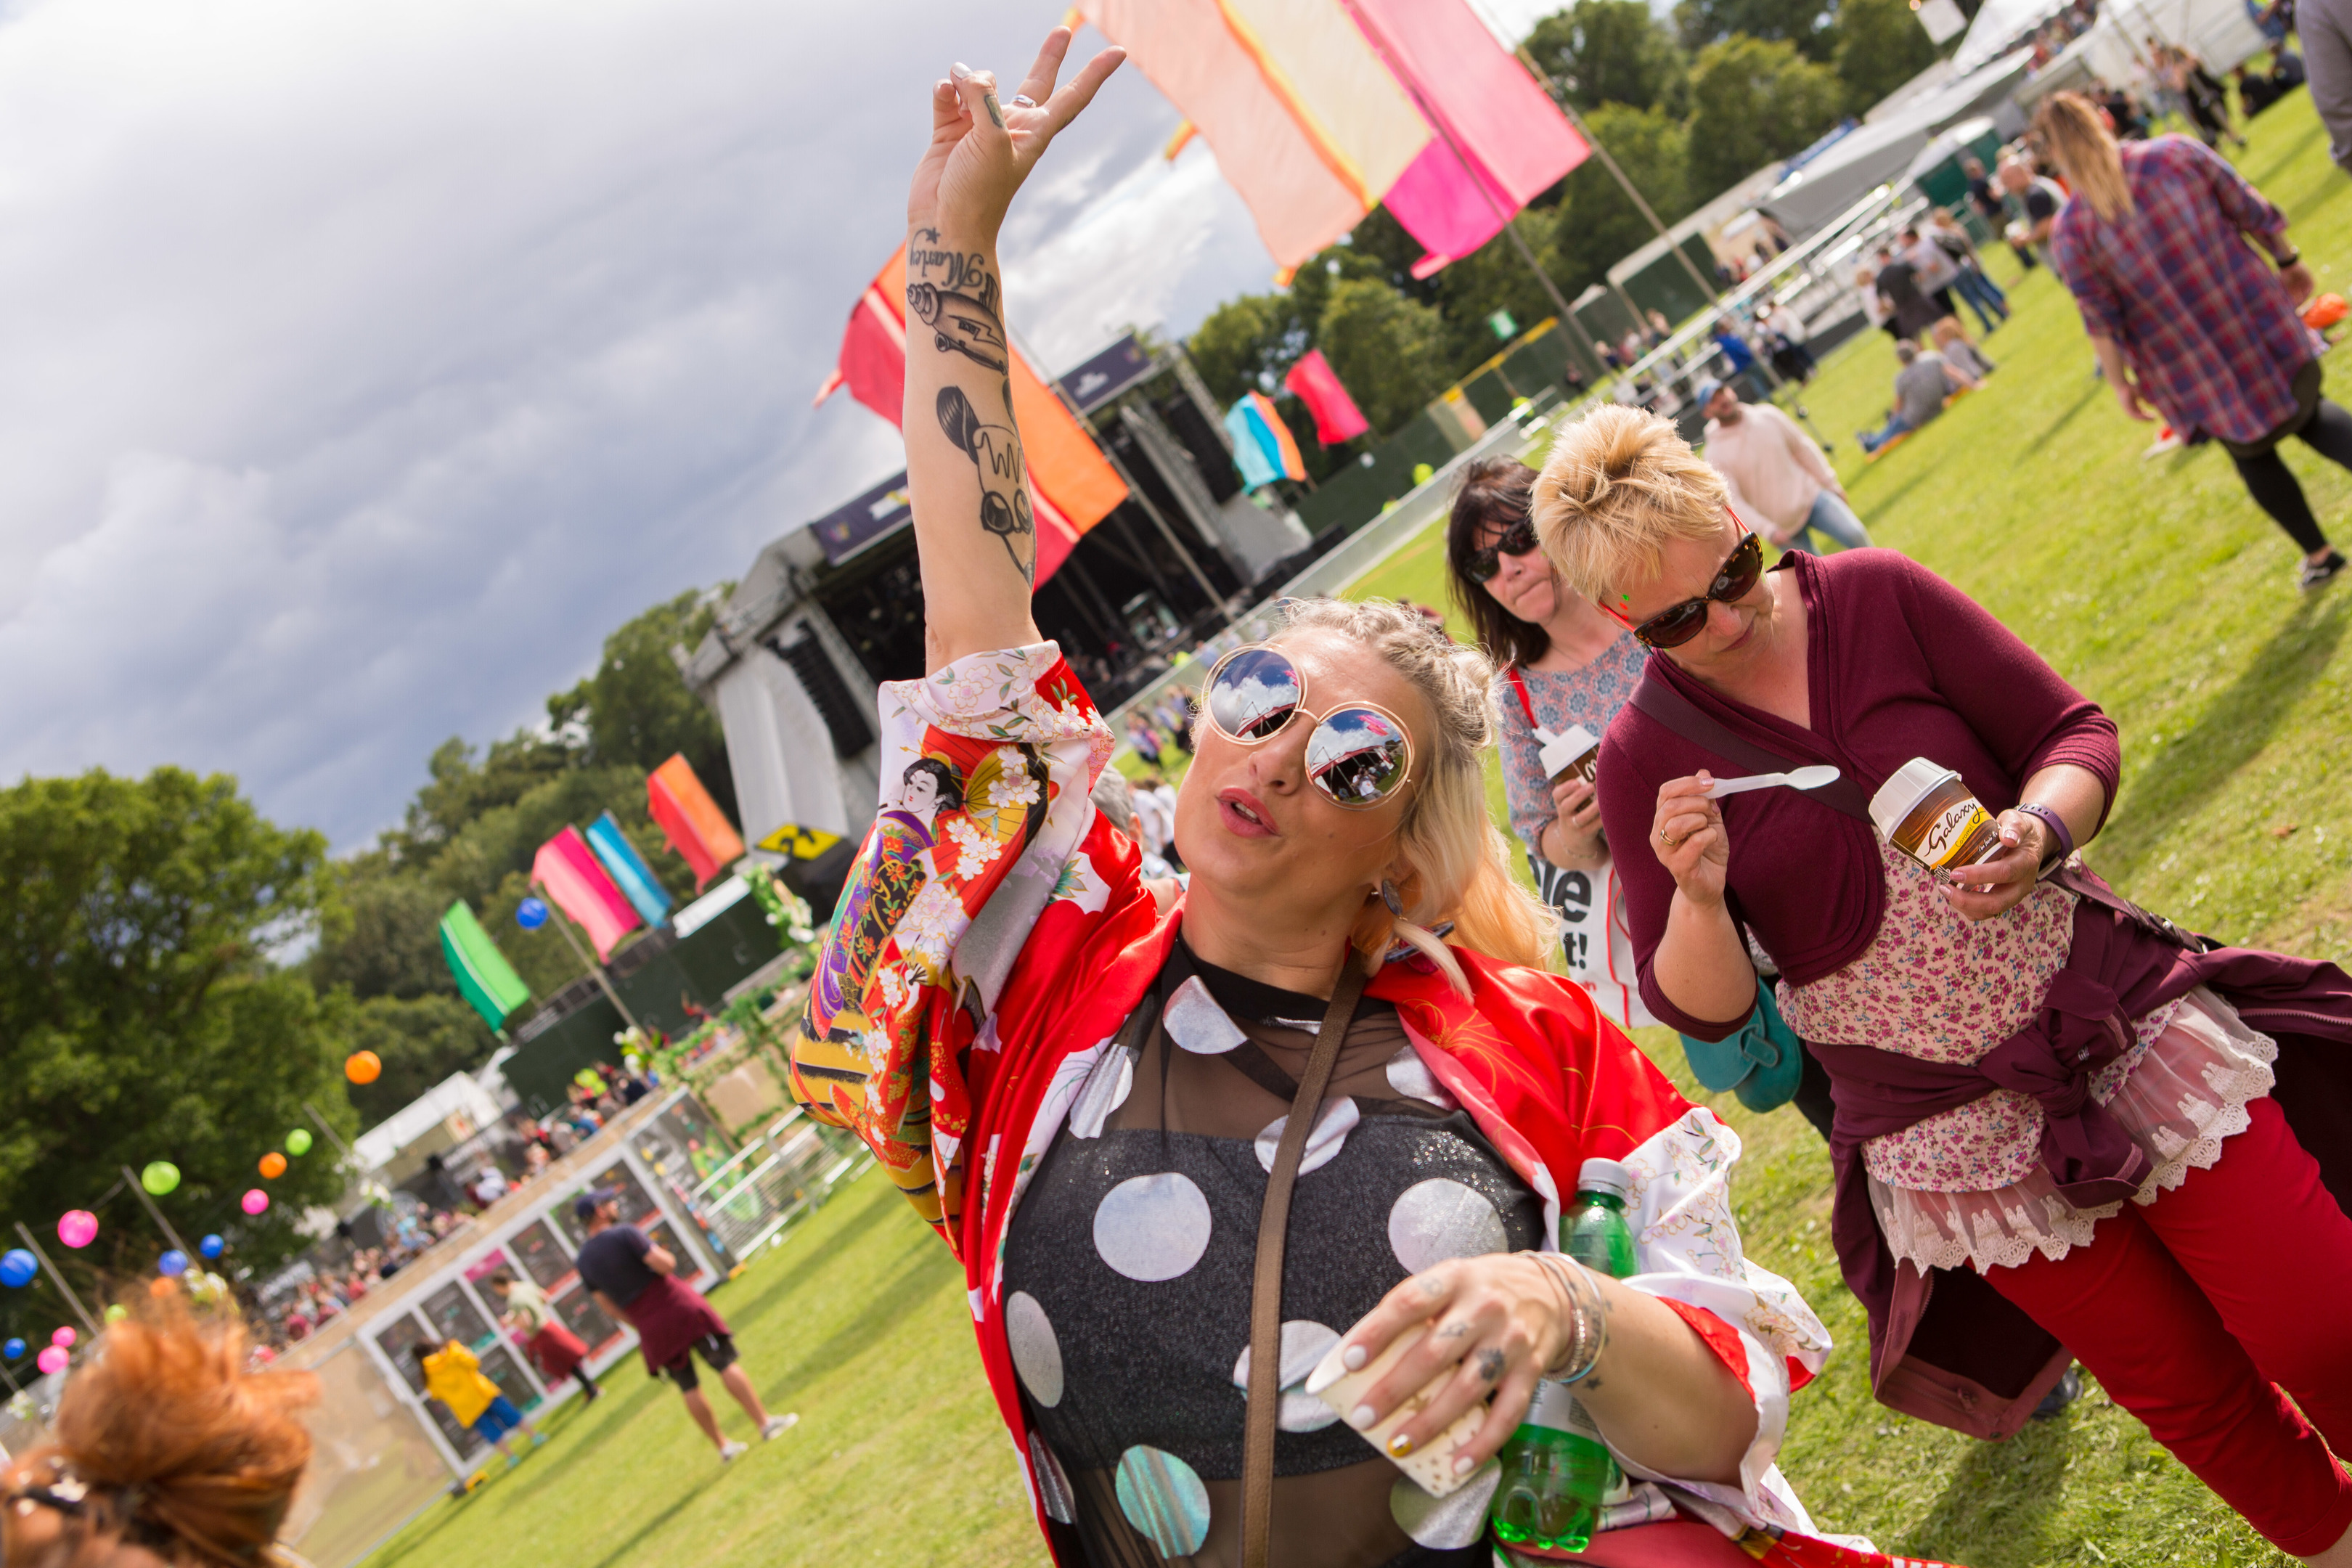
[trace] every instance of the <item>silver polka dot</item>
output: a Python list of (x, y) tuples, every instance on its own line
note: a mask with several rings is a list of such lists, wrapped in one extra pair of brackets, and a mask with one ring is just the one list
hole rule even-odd
[(1209, 1205), (1195, 1183), (1178, 1172), (1133, 1177), (1114, 1186), (1098, 1203), (1092, 1230), (1097, 1251), (1104, 1262), (1119, 1274), (1138, 1281), (1155, 1282), (1181, 1277), (1200, 1260), (1209, 1241), (1212, 1225)]
[(1501, 1476), (1500, 1460), (1491, 1458), (1459, 1487), (1443, 1499), (1433, 1498), (1408, 1476), (1400, 1476), (1391, 1488), (1390, 1505), (1393, 1520), (1414, 1542), (1430, 1550), (1459, 1550), (1474, 1544), (1485, 1531), (1488, 1510)]
[(1115, 1045), (1107, 1047), (1072, 1103), (1067, 1122), (1071, 1135), (1087, 1140), (1098, 1137), (1108, 1116), (1126, 1101), (1132, 1087), (1137, 1053), (1129, 1047)]
[(1115, 1489), (1120, 1510), (1129, 1522), (1150, 1541), (1162, 1558), (1182, 1558), (1195, 1554), (1206, 1541), (1211, 1517), (1209, 1496), (1198, 1474), (1182, 1458), (1153, 1447), (1139, 1445), (1125, 1450), (1116, 1469)]
[(1387, 1081), (1399, 1094), (1424, 1101), (1449, 1111), (1457, 1108), (1458, 1102), (1437, 1080), (1417, 1051), (1409, 1043), (1394, 1054), (1384, 1066)]
[(1049, 1518), (1066, 1524), (1075, 1523), (1075, 1495), (1060, 1462), (1045, 1443), (1041, 1434), (1034, 1430), (1030, 1433), (1030, 1449), (1033, 1471), (1037, 1486), (1041, 1502)]
[(1218, 1055), (1231, 1051), (1244, 1042), (1246, 1037), (1217, 1003), (1197, 975), (1187, 979), (1171, 995), (1163, 1015), (1163, 1025), (1169, 1036), (1183, 1049), (1195, 1054)]
[[(1282, 1324), (1280, 1344), (1278, 1428), (1295, 1433), (1318, 1430), (1339, 1420), (1339, 1413), (1318, 1397), (1304, 1393), (1300, 1386), (1340, 1337), (1336, 1331), (1310, 1320), (1292, 1320)], [(1244, 1344), (1235, 1365), (1232, 1380), (1246, 1397), (1251, 1361), (1251, 1350)]]
[(1042, 1305), (1027, 1292), (1016, 1291), (1005, 1300), (1004, 1315), (1011, 1356), (1023, 1385), (1039, 1405), (1048, 1409), (1059, 1405), (1065, 1385), (1063, 1363), (1055, 1332)]
[[(1327, 1163), (1339, 1152), (1347, 1136), (1360, 1121), (1361, 1114), (1351, 1097), (1342, 1096), (1326, 1100), (1307, 1137), (1297, 1171), (1302, 1175)], [(1271, 1174), (1288, 1119), (1286, 1114), (1269, 1123), (1255, 1140), (1255, 1152), (1261, 1166)]]
[(1424, 1180), (1408, 1188), (1392, 1205), (1387, 1228), (1393, 1253), (1408, 1273), (1416, 1274), (1450, 1258), (1481, 1256), (1505, 1250), (1508, 1238), (1500, 1215), (1489, 1200), (1471, 1187), (1452, 1179), (1440, 1177)]

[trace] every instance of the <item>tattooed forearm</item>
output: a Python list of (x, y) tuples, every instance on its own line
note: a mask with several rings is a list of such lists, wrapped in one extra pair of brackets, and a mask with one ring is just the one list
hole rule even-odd
[(1000, 538), (1024, 580), (1034, 584), (1034, 532), (1031, 507), (1024, 481), (1024, 460), (1017, 433), (1012, 426), (985, 424), (962, 389), (950, 384), (939, 391), (935, 408), (940, 427), (950, 442), (975, 463), (981, 484), (980, 521), (983, 530)]
[(1008, 361), (998, 317), (977, 298), (922, 283), (910, 285), (907, 296), (909, 313), (933, 329), (936, 349), (961, 353), (1000, 375), (1006, 373)]

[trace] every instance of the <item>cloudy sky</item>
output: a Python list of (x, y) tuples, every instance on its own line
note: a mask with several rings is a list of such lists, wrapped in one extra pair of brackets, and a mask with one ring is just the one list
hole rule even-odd
[[(927, 85), (957, 58), (1016, 78), (1059, 7), (905, 1), (838, 6), (807, 0), (18, 0), (0, 11), (0, 667), (18, 671), (0, 698), (0, 778), (174, 763), (237, 774), (266, 812), (352, 848), (397, 817), (435, 744), (455, 733), (479, 743), (539, 718), (544, 696), (593, 668), (604, 633), (657, 598), (740, 574), (760, 546), (896, 468), (896, 431), (845, 396), (811, 410), (852, 300), (900, 237), (905, 179), (928, 126)], [(1187, 331), (1221, 298), (1268, 287), (1271, 262), (1204, 147), (1160, 162), (1177, 112), (1128, 69), (1055, 151), (1016, 210), (1005, 244), (1014, 327), (1049, 368), (1066, 368), (1137, 321)], [(1509, 26), (1549, 7), (1495, 0)]]

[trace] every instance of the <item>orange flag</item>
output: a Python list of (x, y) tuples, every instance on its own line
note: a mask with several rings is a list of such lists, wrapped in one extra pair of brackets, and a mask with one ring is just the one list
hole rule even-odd
[[(1043, 584), (1083, 535), (1127, 498), (1128, 489), (1087, 431), (1019, 353), (1007, 345), (1013, 406), (1024, 452), (1037, 531), (1036, 582)], [(905, 249), (903, 244), (861, 296), (851, 314), (835, 369), (816, 395), (819, 404), (845, 385), (853, 397), (897, 425), (902, 421), (906, 356)]]
[(723, 868), (745, 854), (742, 840), (701, 784), (690, 763), (682, 754), (674, 754), (647, 777), (649, 813), (675, 851), (687, 860), (696, 875), (698, 893)]

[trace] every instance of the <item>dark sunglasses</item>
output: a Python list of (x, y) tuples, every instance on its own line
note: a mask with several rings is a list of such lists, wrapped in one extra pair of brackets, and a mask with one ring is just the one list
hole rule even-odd
[(1334, 804), (1347, 809), (1370, 809), (1395, 796), (1411, 776), (1412, 752), (1409, 733), (1398, 717), (1373, 704), (1350, 702), (1319, 716), (1304, 712), (1307, 687), (1305, 674), (1277, 647), (1263, 644), (1242, 647), (1220, 659), (1208, 677), (1202, 699), (1202, 712), (1218, 733), (1238, 744), (1254, 745), (1273, 738), (1297, 715), (1316, 720), (1307, 742), (1306, 771), (1309, 782)]
[(1763, 568), (1762, 542), (1755, 532), (1745, 531), (1741, 540), (1727, 558), (1704, 595), (1688, 599), (1634, 625), (1620, 614), (1617, 618), (1629, 624), (1635, 637), (1649, 648), (1668, 649), (1690, 641), (1706, 625), (1711, 602), (1733, 603), (1747, 595), (1759, 580)]
[(1500, 556), (1524, 554), (1538, 548), (1538, 541), (1531, 520), (1523, 519), (1511, 526), (1492, 546), (1476, 551), (1468, 559), (1463, 569), (1465, 576), (1473, 583), (1482, 584), (1493, 579), (1500, 571)]

